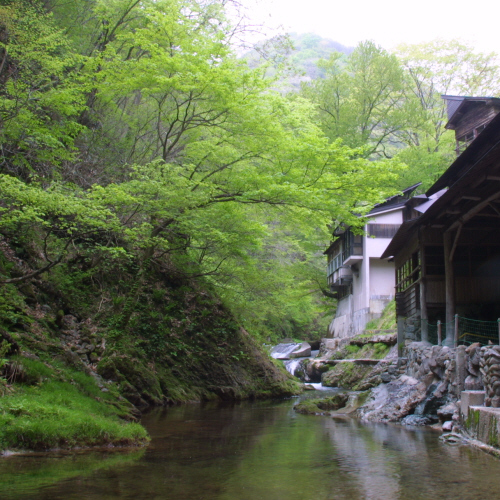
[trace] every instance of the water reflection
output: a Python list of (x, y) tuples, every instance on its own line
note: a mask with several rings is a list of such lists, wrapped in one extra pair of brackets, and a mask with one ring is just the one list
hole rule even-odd
[[(8, 499), (123, 499), (230, 500), (373, 500), (451, 498), (462, 500), (482, 498), (496, 498), (500, 485), (495, 472), (500, 463), (488, 455), (468, 447), (452, 447), (439, 443), (437, 434), (425, 429), (408, 430), (398, 426), (380, 425), (362, 425), (354, 420), (298, 415), (293, 410), (294, 400), (277, 402), (244, 403), (237, 405), (191, 405), (152, 412), (143, 419), (153, 439), (149, 449), (134, 454), (90, 454), (73, 456), (22, 457), (12, 457), (0, 460), (1, 497)], [(37, 484), (36, 476), (43, 468), (43, 480)], [(17, 478), (17, 484), (11, 485), (11, 478)], [(21, 485), (19, 477), (27, 478)]]

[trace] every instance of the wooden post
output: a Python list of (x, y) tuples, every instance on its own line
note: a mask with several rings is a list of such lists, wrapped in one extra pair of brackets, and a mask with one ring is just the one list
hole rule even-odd
[(437, 329), (438, 341), (438, 345), (441, 345), (442, 341), (442, 337), (441, 322), (439, 319), (437, 322)]
[(421, 266), (420, 273), (420, 282), (419, 286), (420, 296), (420, 306), (421, 328), (421, 340), (428, 343), (428, 313), (427, 308), (426, 285), (427, 287), (426, 278), (425, 246), (424, 244), (422, 228), (419, 228), (419, 243), (420, 265)]
[(454, 347), (456, 348), (458, 345), (458, 336), (459, 338), (458, 331), (458, 320), (459, 322), (458, 314), (455, 314), (454, 323)]
[(443, 344), (451, 348), (454, 344), (454, 327), (455, 305), (455, 284), (454, 273), (451, 250), (452, 250), (452, 236), (451, 232), (445, 232), (443, 236), (444, 263), (445, 265), (445, 290), (446, 312), (445, 320), (446, 324), (446, 337)]

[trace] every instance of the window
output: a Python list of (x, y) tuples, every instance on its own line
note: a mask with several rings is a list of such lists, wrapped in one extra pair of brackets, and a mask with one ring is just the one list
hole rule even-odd
[(357, 255), (361, 256), (363, 253), (363, 235), (357, 235), (353, 234), (349, 229), (344, 233), (345, 243), (345, 249), (343, 257), (343, 260), (346, 260), (349, 256), (353, 255)]
[(391, 238), (395, 235), (398, 230), (400, 226), (399, 224), (368, 224), (368, 235), (372, 237), (381, 238)]
[(403, 292), (412, 285), (420, 279), (421, 273), (421, 265), (420, 252), (417, 251), (406, 261), (404, 263), (401, 267), (397, 269), (396, 274), (396, 292)]

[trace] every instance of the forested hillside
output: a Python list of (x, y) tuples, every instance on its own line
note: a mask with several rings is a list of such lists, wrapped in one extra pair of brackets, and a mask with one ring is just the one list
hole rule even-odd
[[(256, 342), (286, 335), (321, 336), (327, 319), (321, 320), (319, 258), (328, 235), (326, 224), (333, 218), (355, 222), (354, 207), (361, 213), (388, 193), (386, 181), (395, 177), (400, 167), (396, 162), (370, 162), (353, 149), (328, 139), (315, 123), (313, 106), (304, 98), (290, 99), (274, 91), (263, 67), (252, 70), (231, 51), (231, 29), (220, 2), (191, 2), (186, 0), (39, 2), (15, 0), (0, 6), (1, 219), (0, 293), (2, 348), (2, 446), (44, 447), (143, 440), (140, 430), (123, 432), (113, 418), (133, 415), (133, 407), (218, 397), (223, 399), (291, 393), (297, 389), (261, 352)], [(88, 424), (88, 414), (101, 415)]]
[[(275, 59), (252, 68), (232, 50), (233, 27), (226, 17), (223, 2), (187, 0), (13, 0), (0, 2), (0, 267), (1, 395), (0, 446), (42, 447), (145, 440), (139, 429), (127, 436), (118, 431), (101, 432), (101, 422), (85, 435), (78, 419), (95, 411), (114, 423), (116, 415), (133, 417), (134, 407), (199, 399), (252, 397), (289, 393), (297, 389), (262, 353), (257, 344), (287, 336), (321, 337), (335, 305), (324, 297), (322, 251), (329, 238), (328, 224), (362, 225), (359, 215), (419, 176), (429, 180), (449, 161), (452, 148), (443, 130), (443, 110), (438, 94), (449, 70), (448, 62), (430, 61), (427, 48), (406, 48), (396, 57), (367, 41), (348, 55), (337, 53), (318, 63), (321, 77), (288, 94), (276, 90), (284, 69)], [(69, 428), (77, 431), (65, 437), (51, 416), (78, 399), (66, 417), (82, 412)], [(483, 73), (496, 77), (496, 69), (485, 59), (470, 59), (471, 71), (484, 62)], [(456, 58), (453, 75), (454, 83), (464, 60)], [(471, 92), (481, 89), (475, 81), (464, 80)]]

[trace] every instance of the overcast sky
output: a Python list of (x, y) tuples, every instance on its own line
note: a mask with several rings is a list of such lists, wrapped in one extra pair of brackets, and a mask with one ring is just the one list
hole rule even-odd
[(412, 2), (397, 0), (241, 0), (249, 9), (253, 20), (275, 27), (281, 25), (285, 32), (307, 33), (311, 32), (349, 46), (354, 46), (362, 40), (372, 40), (387, 49), (391, 49), (400, 43), (417, 43), (432, 40), (436, 38), (449, 39), (460, 39), (469, 43), (479, 51), (486, 52), (494, 51), (500, 54), (500, 30), (498, 24), (500, 17), (500, 1), (481, 2), (440, 0), (420, 0)]

